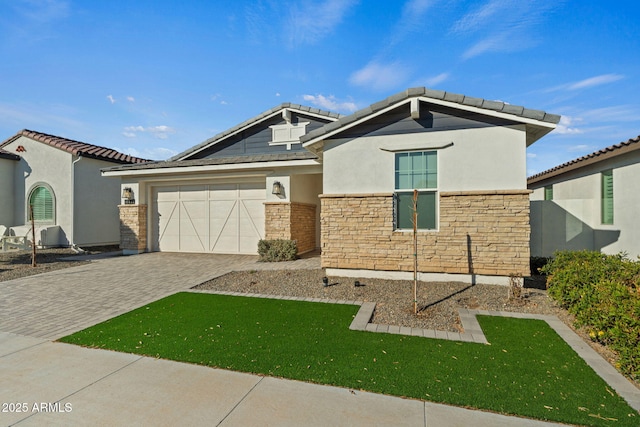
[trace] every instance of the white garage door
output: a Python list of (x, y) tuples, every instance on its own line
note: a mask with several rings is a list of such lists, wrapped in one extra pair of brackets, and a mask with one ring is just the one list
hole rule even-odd
[(264, 238), (264, 213), (265, 187), (264, 183), (238, 184), (184, 185), (158, 188), (154, 191), (156, 219), (155, 226), (156, 250), (171, 252), (197, 252), (239, 254), (256, 254), (258, 240)]

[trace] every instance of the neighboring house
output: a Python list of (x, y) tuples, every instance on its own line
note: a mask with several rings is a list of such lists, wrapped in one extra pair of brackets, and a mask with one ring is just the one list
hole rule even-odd
[(120, 200), (120, 181), (101, 177), (100, 169), (117, 164), (140, 163), (145, 160), (120, 153), (114, 150), (29, 130), (22, 130), (0, 144), (0, 224), (10, 228), (17, 236), (30, 230), (31, 219), (29, 206), (33, 205), (33, 215), (37, 229), (36, 244), (40, 246), (90, 246), (119, 243), (119, 221), (117, 205)]
[(498, 102), (415, 87), (347, 116), (284, 103), (165, 162), (120, 166), (102, 172), (106, 176), (121, 176), (123, 188), (131, 189), (136, 198), (136, 204), (121, 205), (122, 245), (128, 252), (157, 251), (256, 253), (259, 238), (296, 239), (301, 252), (322, 248), (322, 265), (331, 274), (406, 277), (413, 269), (413, 258), (410, 200), (413, 188), (419, 189), (418, 220), (418, 270), (426, 274), (459, 273), (458, 280), (501, 282), (510, 274), (529, 275), (529, 192), (526, 187), (526, 147), (554, 129), (559, 116)]
[(531, 196), (531, 251), (533, 256), (551, 256), (556, 250), (595, 250), (610, 254), (625, 252), (633, 258), (640, 256), (640, 228), (637, 223), (640, 210), (640, 197), (636, 186), (640, 179), (640, 136), (628, 140), (571, 161), (530, 177), (527, 185), (533, 192)]

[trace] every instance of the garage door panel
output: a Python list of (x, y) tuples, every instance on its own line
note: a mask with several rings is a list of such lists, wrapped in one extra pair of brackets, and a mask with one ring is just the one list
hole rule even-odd
[(162, 187), (156, 190), (156, 205), (158, 213), (158, 249), (162, 251), (231, 253), (255, 254), (257, 250), (257, 243), (264, 235), (264, 213), (265, 187), (264, 183), (247, 183), (245, 184), (220, 184), (177, 186)]

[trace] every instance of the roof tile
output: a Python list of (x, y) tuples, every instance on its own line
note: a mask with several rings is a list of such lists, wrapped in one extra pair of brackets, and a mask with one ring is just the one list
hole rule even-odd
[(5, 146), (22, 136), (26, 137), (45, 144), (58, 148), (75, 155), (88, 157), (122, 164), (129, 163), (142, 163), (149, 162), (149, 160), (128, 155), (109, 148), (98, 146), (43, 133), (24, 129), (15, 135), (0, 143), (0, 148)]

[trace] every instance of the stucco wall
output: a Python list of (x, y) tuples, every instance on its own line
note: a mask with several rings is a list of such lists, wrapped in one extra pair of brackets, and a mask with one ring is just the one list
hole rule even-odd
[(17, 161), (8, 159), (0, 158), (0, 224), (8, 227), (14, 224), (14, 177), (15, 171), (14, 171)]
[(28, 219), (27, 210), (27, 199), (30, 191), (38, 184), (46, 184), (52, 189), (55, 200), (55, 224), (61, 227), (58, 244), (63, 245), (68, 245), (72, 238), (71, 234), (73, 229), (72, 220), (72, 183), (71, 179), (72, 155), (63, 151), (32, 140), (23, 136), (4, 147), (5, 150), (15, 153), (18, 146), (23, 146), (25, 151), (19, 153), (21, 160), (16, 164), (14, 172), (14, 225), (26, 224)]
[(395, 186), (394, 168), (395, 154), (391, 150), (427, 150), (434, 149), (438, 151), (438, 186), (440, 191), (526, 189), (526, 148), (525, 133), (521, 126), (514, 126), (421, 133), (406, 135), (392, 135), (360, 138), (351, 140), (326, 141), (324, 149), (324, 167), (323, 190), (324, 194), (342, 194), (375, 193), (393, 191)]
[(101, 177), (100, 168), (106, 168), (114, 165), (111, 163), (82, 157), (81, 160), (75, 163), (74, 180), (75, 184), (75, 196), (74, 204), (75, 208), (74, 243), (80, 246), (104, 244), (117, 244), (120, 240), (120, 231), (118, 206), (120, 202), (120, 180), (116, 178)]
[[(531, 250), (533, 256), (551, 256), (555, 250), (573, 249), (600, 250), (605, 253), (613, 254), (626, 251), (630, 257), (634, 258), (640, 255), (640, 229), (637, 225), (637, 216), (640, 209), (640, 195), (637, 190), (637, 183), (640, 179), (640, 153), (632, 152), (625, 155), (595, 164), (536, 184), (531, 197)], [(613, 169), (614, 197), (614, 225), (601, 224), (601, 171)], [(553, 201), (544, 201), (544, 185), (553, 185)]]

